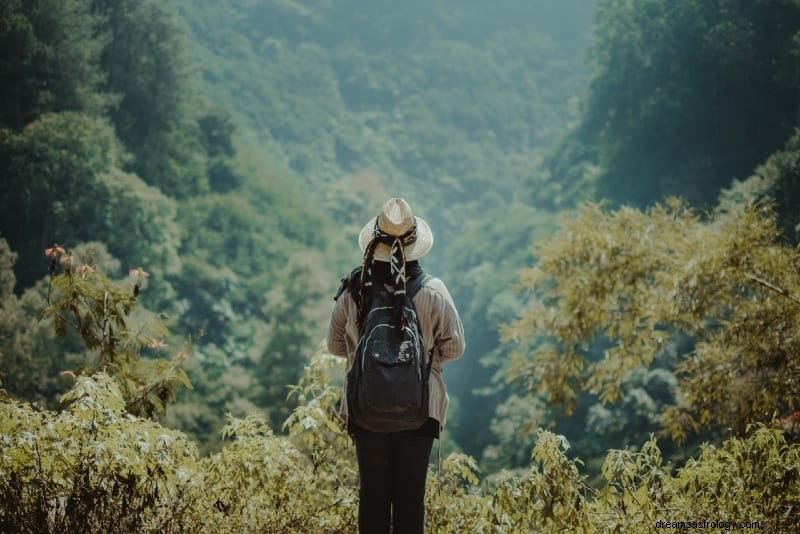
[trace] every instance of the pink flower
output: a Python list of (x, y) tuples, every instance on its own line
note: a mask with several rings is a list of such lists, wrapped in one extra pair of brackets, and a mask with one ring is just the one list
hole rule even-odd
[(148, 345), (151, 349), (158, 350), (165, 348), (169, 345), (162, 340), (152, 340)]
[(94, 273), (95, 269), (88, 265), (84, 264), (83, 264), (76, 267), (75, 272), (79, 274), (90, 273)]
[(60, 258), (59, 262), (62, 264), (69, 265), (72, 263), (73, 257), (72, 255), (64, 255)]
[(129, 271), (129, 276), (134, 277), (140, 277), (145, 278), (149, 276), (149, 273), (145, 271), (140, 267), (139, 268), (131, 269)]
[(57, 245), (54, 245), (53, 247), (45, 249), (45, 255), (48, 257), (54, 257), (59, 254), (63, 254), (66, 250), (62, 247)]

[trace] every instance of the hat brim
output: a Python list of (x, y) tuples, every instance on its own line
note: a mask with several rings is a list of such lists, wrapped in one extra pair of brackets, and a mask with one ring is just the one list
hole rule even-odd
[[(420, 217), (415, 217), (417, 225), (417, 238), (415, 242), (404, 247), (406, 261), (413, 261), (422, 257), (428, 253), (432, 247), (433, 243), (433, 235), (429, 225), (425, 220)], [(359, 234), (359, 246), (362, 252), (364, 252), (372, 239), (377, 217), (373, 217), (364, 227)], [(390, 259), (390, 246), (380, 243), (375, 247), (374, 259), (388, 262)]]

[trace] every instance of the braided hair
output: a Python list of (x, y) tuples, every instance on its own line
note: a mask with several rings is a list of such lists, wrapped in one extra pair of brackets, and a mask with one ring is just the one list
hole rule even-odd
[(371, 289), (374, 283), (373, 268), (374, 255), (376, 247), (381, 243), (391, 248), (389, 265), (390, 269), (390, 284), (393, 289), (393, 297), (394, 307), (393, 322), (402, 332), (407, 324), (406, 309), (410, 304), (406, 289), (406, 260), (404, 247), (413, 244), (417, 238), (417, 227), (416, 220), (411, 229), (399, 236), (395, 236), (382, 231), (379, 227), (376, 219), (372, 238), (365, 250), (360, 276), (358, 306), (359, 325), (362, 321), (365, 307), (367, 287)]

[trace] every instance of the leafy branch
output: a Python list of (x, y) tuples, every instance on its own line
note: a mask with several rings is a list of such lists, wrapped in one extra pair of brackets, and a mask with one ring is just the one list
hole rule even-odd
[(63, 337), (70, 328), (77, 334), (88, 351), (98, 351), (98, 357), (81, 371), (85, 374), (107, 372), (119, 383), (128, 411), (134, 414), (155, 417), (164, 413), (167, 405), (174, 400), (178, 386), (192, 387), (182, 367), (190, 352), (189, 344), (178, 353), (171, 364), (161, 360), (141, 357), (140, 352), (145, 346), (157, 351), (168, 346), (162, 340), (168, 333), (161, 320), (152, 315), (133, 331), (128, 328), (129, 318), (136, 308), (143, 281), (149, 274), (141, 268), (131, 269), (129, 273), (134, 285), (115, 283), (98, 272), (95, 266), (85, 263), (75, 266), (74, 255), (57, 244), (45, 250), (45, 255), (51, 258), (47, 299), (48, 306), (40, 314), (41, 318), (53, 317), (56, 334)]
[(763, 279), (756, 276), (751, 273), (745, 273), (744, 276), (748, 279), (754, 282), (787, 298), (796, 304), (800, 305), (800, 299), (791, 293), (786, 289), (775, 285)]

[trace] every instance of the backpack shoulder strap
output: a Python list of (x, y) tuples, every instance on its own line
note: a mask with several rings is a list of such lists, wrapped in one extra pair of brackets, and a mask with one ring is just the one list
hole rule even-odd
[[(354, 299), (358, 300), (358, 289), (360, 278), (361, 267), (355, 267), (346, 277), (342, 278), (340, 286), (333, 299), (336, 300), (347, 290)], [(408, 281), (406, 287), (406, 292), (409, 298), (413, 298), (419, 290), (433, 278), (430, 274), (424, 273), (421, 275)]]
[(406, 287), (406, 293), (411, 300), (421, 288), (430, 281), (433, 277), (427, 273), (423, 273), (422, 275), (408, 281)]
[(334, 297), (335, 301), (346, 291), (350, 292), (351, 296), (357, 299), (358, 293), (358, 287), (360, 280), (361, 267), (359, 266), (354, 269), (345, 277), (341, 279), (340, 287)]

